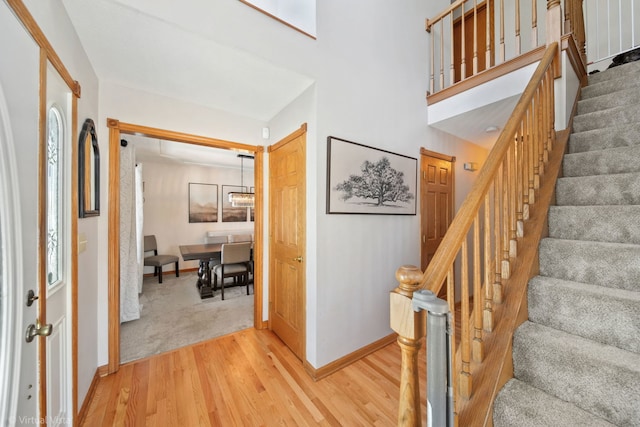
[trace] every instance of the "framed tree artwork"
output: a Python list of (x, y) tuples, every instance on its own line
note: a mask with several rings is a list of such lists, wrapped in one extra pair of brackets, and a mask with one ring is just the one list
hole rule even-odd
[(327, 198), (326, 213), (331, 214), (371, 214), (416, 215), (417, 161), (418, 159), (330, 136), (327, 139)]

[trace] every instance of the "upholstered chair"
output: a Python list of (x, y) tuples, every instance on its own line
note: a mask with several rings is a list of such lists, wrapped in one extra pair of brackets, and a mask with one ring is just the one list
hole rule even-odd
[(158, 254), (155, 235), (144, 236), (144, 253), (153, 251), (154, 255), (150, 256), (144, 258), (144, 266), (150, 266), (154, 267), (154, 277), (156, 274), (159, 278), (159, 283), (162, 283), (162, 267), (167, 264), (175, 263), (175, 271), (176, 277), (179, 277), (179, 256), (171, 255)]

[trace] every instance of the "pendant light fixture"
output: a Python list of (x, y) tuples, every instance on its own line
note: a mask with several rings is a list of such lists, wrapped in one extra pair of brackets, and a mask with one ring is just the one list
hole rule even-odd
[[(228, 193), (228, 199), (232, 206), (233, 207), (255, 207), (255, 194), (244, 191), (245, 192), (232, 192)], [(241, 158), (241, 189), (245, 188), (243, 187), (243, 162), (245, 158), (253, 159), (254, 157), (250, 155), (238, 154), (238, 157)]]

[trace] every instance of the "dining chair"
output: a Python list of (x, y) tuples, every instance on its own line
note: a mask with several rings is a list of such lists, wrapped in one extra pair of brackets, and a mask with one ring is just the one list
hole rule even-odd
[[(254, 233), (250, 234), (232, 234), (228, 235), (228, 243), (247, 242), (254, 242)], [(253, 257), (251, 257), (249, 268), (249, 283), (253, 283)]]
[(229, 243), (248, 242), (253, 242), (254, 238), (253, 234), (232, 234), (228, 235), (228, 241)]
[(213, 267), (214, 282), (213, 287), (216, 290), (218, 277), (221, 277), (221, 295), (223, 301), (224, 299), (224, 279), (227, 277), (234, 277), (234, 283), (236, 279), (241, 278), (243, 282), (247, 287), (247, 295), (249, 295), (249, 283), (248, 276), (250, 268), (252, 242), (244, 242), (240, 243), (230, 243), (222, 244), (221, 251), (221, 263)]
[(162, 282), (162, 275), (163, 277), (162, 269), (163, 265), (175, 263), (175, 269), (176, 277), (179, 277), (179, 257), (174, 255), (162, 254), (159, 255), (157, 249), (157, 244), (155, 235), (144, 236), (144, 253), (153, 251), (154, 255), (150, 256), (144, 258), (144, 266), (150, 266), (154, 267), (154, 276), (158, 275), (160, 285)]
[[(229, 242), (227, 235), (215, 235), (208, 233), (205, 237), (205, 244), (223, 244)], [(221, 264), (221, 255), (222, 254), (218, 253), (209, 259), (209, 268), (212, 269), (216, 265)]]

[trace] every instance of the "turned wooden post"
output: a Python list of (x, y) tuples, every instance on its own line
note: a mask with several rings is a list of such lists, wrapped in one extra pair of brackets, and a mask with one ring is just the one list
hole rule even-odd
[[(546, 36), (546, 43), (548, 47), (550, 45), (556, 41), (560, 47), (561, 46), (561, 42), (564, 19), (561, 8), (561, 0), (547, 0)], [(554, 77), (561, 77), (561, 49), (558, 49), (556, 55), (554, 67)]]
[(425, 317), (426, 311), (414, 312), (412, 305), (413, 292), (417, 290), (422, 280), (423, 273), (419, 268), (409, 265), (405, 265), (398, 268), (395, 275), (400, 285), (390, 293), (390, 308), (391, 328), (399, 335), (397, 340), (401, 350), (402, 359), (400, 385), (398, 421), (398, 426), (421, 426), (420, 399), (418, 368), (418, 353), (421, 347), (426, 328)]

